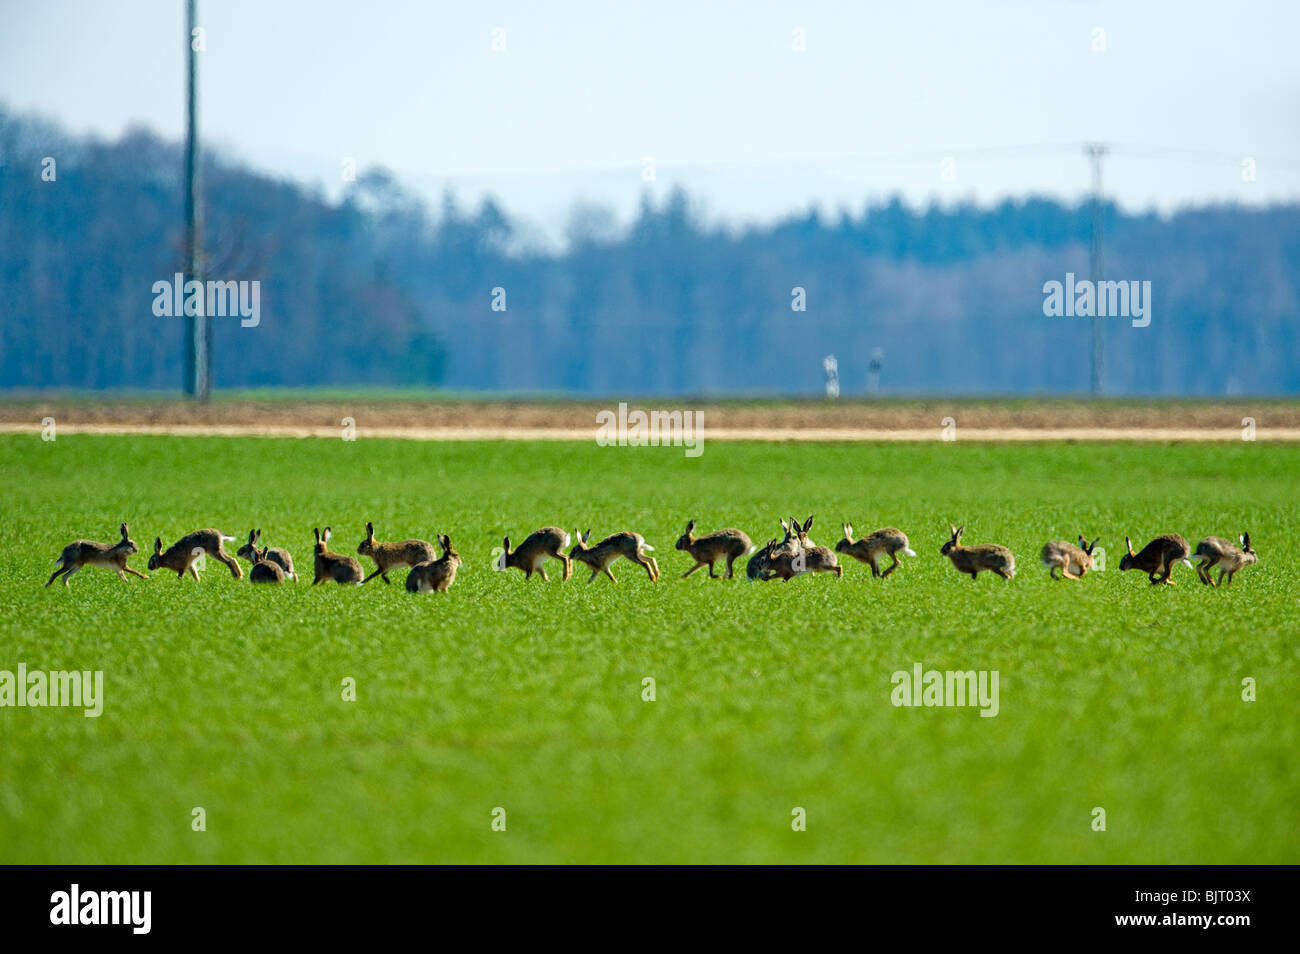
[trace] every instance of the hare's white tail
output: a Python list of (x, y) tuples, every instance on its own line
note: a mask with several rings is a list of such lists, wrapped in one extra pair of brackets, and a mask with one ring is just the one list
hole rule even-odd
[(1194, 569), (1195, 568), (1188, 558), (1184, 558), (1180, 561), (1184, 564), (1190, 569)]
[(220, 533), (220, 537), (222, 541), (232, 542), (236, 540), (237, 538), (233, 536), (228, 536)]
[(566, 531), (564, 538), (564, 546), (568, 548), (571, 544), (571, 534)]
[(746, 556), (752, 555), (759, 550), (759, 545), (754, 544), (747, 550)]
[(902, 554), (914, 557), (917, 556), (916, 552), (909, 548), (905, 548), (901, 551)]
[(643, 550), (648, 552), (652, 552), (656, 549), (654, 547), (648, 544), (643, 544), (642, 549)]

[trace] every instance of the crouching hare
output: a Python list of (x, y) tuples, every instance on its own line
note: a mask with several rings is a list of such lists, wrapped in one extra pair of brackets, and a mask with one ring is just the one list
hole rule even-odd
[(443, 550), (442, 556), (436, 560), (422, 563), (413, 567), (407, 577), (405, 583), (406, 590), (414, 593), (435, 592), (446, 592), (454, 582), (461, 559), (460, 555), (452, 548), (449, 536), (440, 534), (437, 538)]
[(1090, 545), (1081, 534), (1076, 545), (1061, 540), (1051, 541), (1045, 544), (1042, 550), (1041, 559), (1044, 566), (1049, 569), (1049, 574), (1052, 578), (1078, 580), (1093, 567), (1093, 552), (1100, 538), (1094, 539)]
[(941, 547), (940, 554), (948, 556), (954, 566), (960, 573), (969, 574), (975, 581), (980, 571), (990, 571), (1008, 580), (1013, 579), (1015, 574), (1014, 555), (1007, 547), (994, 544), (982, 544), (964, 548), (960, 542), (965, 526), (957, 527), (950, 525), (951, 539)]
[(291, 555), (285, 548), (263, 548), (266, 556), (259, 558), (257, 545), (262, 534), (261, 529), (254, 529), (249, 532), (248, 542), (240, 547), (236, 552), (236, 556), (255, 564), (260, 559), (268, 559), (279, 566), (283, 572), (283, 576), (298, 581), (298, 576), (295, 571)]
[(315, 538), (314, 563), (314, 585), (331, 580), (341, 585), (347, 583), (360, 585), (363, 577), (361, 565), (355, 558), (330, 551), (326, 547), (332, 533), (331, 527), (326, 527), (323, 535), (319, 529), (314, 529)]
[(268, 547), (258, 551), (254, 551), (254, 562), (249, 574), (250, 583), (269, 583), (276, 584), (283, 583), (285, 576), (285, 572), (281, 564), (269, 558), (270, 551)]

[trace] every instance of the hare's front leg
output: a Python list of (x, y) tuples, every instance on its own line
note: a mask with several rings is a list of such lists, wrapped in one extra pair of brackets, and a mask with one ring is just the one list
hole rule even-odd
[[(687, 578), (697, 570), (705, 566), (705, 563), (701, 562), (697, 562), (690, 570), (683, 574), (683, 578)], [(710, 575), (712, 578), (712, 564), (709, 565), (710, 571)]]
[(126, 572), (134, 575), (142, 579), (146, 579), (150, 578), (147, 575), (135, 570), (129, 566), (125, 566), (124, 568)]

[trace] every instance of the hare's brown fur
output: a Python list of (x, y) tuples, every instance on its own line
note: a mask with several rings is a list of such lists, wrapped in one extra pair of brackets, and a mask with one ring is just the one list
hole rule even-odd
[(1044, 545), (1041, 554), (1043, 565), (1049, 569), (1049, 575), (1056, 579), (1064, 579), (1079, 580), (1093, 565), (1093, 552), (1100, 538), (1096, 538), (1089, 544), (1081, 534), (1077, 545), (1061, 540), (1050, 541)]
[[(870, 566), (873, 577), (887, 578), (901, 564), (899, 554), (915, 556), (915, 552), (911, 549), (907, 536), (902, 531), (892, 527), (879, 529), (855, 541), (853, 537), (853, 528), (851, 524), (842, 524), (844, 537), (835, 545), (836, 553), (844, 553)], [(880, 571), (880, 559), (888, 555), (894, 562), (884, 571)]]
[(992, 572), (1008, 580), (1013, 579), (1015, 574), (1014, 554), (1004, 546), (993, 544), (985, 544), (968, 547), (961, 546), (960, 539), (964, 531), (964, 526), (958, 527), (950, 525), (952, 535), (949, 541), (941, 547), (940, 554), (948, 556), (957, 571), (968, 574), (975, 580), (981, 570)]
[(283, 566), (278, 562), (269, 558), (270, 548), (264, 548), (259, 551), (254, 551), (254, 562), (249, 574), (250, 583), (283, 583), (286, 575)]
[(388, 575), (388, 571), (404, 567), (411, 567), (435, 560), (436, 552), (433, 546), (424, 540), (412, 539), (395, 542), (380, 542), (375, 539), (373, 522), (366, 522), (366, 537), (357, 548), (358, 555), (367, 556), (373, 560), (377, 569), (361, 582), (367, 582), (379, 574), (387, 584), (391, 582)]
[[(266, 558), (279, 565), (285, 577), (292, 578), (296, 583), (298, 579), (290, 553), (284, 548), (265, 548)], [(237, 550), (236, 556), (252, 563), (257, 563), (257, 547), (262, 533), (261, 529), (250, 530), (248, 541)]]
[(691, 520), (676, 544), (676, 550), (688, 552), (695, 561), (695, 565), (683, 574), (684, 579), (703, 566), (708, 566), (710, 578), (717, 578), (713, 568), (716, 562), (726, 559), (726, 578), (731, 579), (734, 575), (733, 565), (735, 560), (749, 552), (752, 545), (750, 538), (742, 531), (732, 528), (727, 528), (699, 537), (692, 536), (696, 521)]
[(438, 540), (443, 549), (443, 555), (436, 560), (419, 564), (412, 568), (406, 579), (405, 585), (408, 592), (446, 592), (454, 582), (457, 570), (462, 561), (460, 555), (452, 548), (449, 536), (439, 535)]
[(591, 531), (587, 530), (579, 539), (570, 552), (569, 557), (588, 566), (593, 570), (588, 582), (593, 582), (602, 572), (613, 582), (618, 582), (608, 568), (618, 557), (623, 557), (645, 568), (651, 581), (655, 581), (660, 577), (657, 561), (646, 553), (654, 549), (645, 543), (644, 538), (638, 533), (622, 531), (610, 535), (592, 546), (588, 546)]
[(138, 546), (130, 539), (128, 524), (122, 523), (120, 527), (121, 538), (116, 544), (108, 544), (86, 540), (78, 540), (66, 546), (56, 561), (59, 565), (46, 584), (47, 588), (62, 574), (66, 586), (73, 575), (85, 566), (97, 566), (112, 569), (125, 581), (127, 572), (143, 579), (149, 578), (127, 565), (128, 558), (138, 552)]
[(164, 552), (161, 539), (156, 537), (154, 553), (149, 559), (148, 566), (150, 570), (165, 569), (176, 571), (180, 580), (189, 572), (197, 582), (200, 578), (194, 562), (205, 553), (226, 565), (235, 579), (242, 579), (242, 571), (237, 560), (223, 550), (223, 541), (234, 541), (234, 537), (224, 535), (218, 530), (209, 528), (195, 531), (182, 537)]
[(559, 560), (564, 565), (562, 581), (567, 581), (572, 573), (572, 560), (562, 551), (570, 542), (570, 535), (558, 527), (548, 526), (539, 529), (531, 534), (515, 549), (511, 550), (509, 537), (503, 538), (504, 549), (498, 565), (499, 569), (518, 568), (525, 572), (526, 579), (530, 579), (534, 572), (539, 573), (544, 582), (549, 580), (544, 567), (544, 560), (548, 558)]
[[(1234, 574), (1246, 566), (1257, 563), (1258, 557), (1252, 546), (1249, 533), (1243, 533), (1239, 540), (1240, 546), (1226, 539), (1212, 536), (1203, 538), (1198, 544), (1193, 557), (1202, 561), (1195, 566), (1198, 577), (1204, 584), (1214, 586), (1223, 585), (1226, 574), (1227, 585), (1231, 585)], [(1220, 570), (1217, 582), (1211, 580), (1210, 571), (1216, 567)]]
[(1192, 568), (1189, 558), (1190, 548), (1185, 538), (1178, 534), (1165, 534), (1155, 538), (1139, 552), (1134, 554), (1130, 537), (1125, 537), (1127, 553), (1121, 558), (1120, 571), (1135, 569), (1146, 572), (1151, 583), (1158, 584), (1176, 585), (1171, 577), (1173, 566), (1180, 561)]
[(341, 585), (347, 583), (361, 584), (363, 577), (361, 565), (355, 558), (327, 550), (327, 544), (332, 532), (331, 527), (326, 527), (323, 535), (319, 529), (314, 529), (316, 541), (314, 552), (314, 585), (331, 580)]

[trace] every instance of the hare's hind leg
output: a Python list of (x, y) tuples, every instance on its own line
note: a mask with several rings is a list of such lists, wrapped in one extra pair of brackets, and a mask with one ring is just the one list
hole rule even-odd
[[(705, 563), (697, 561), (695, 565), (691, 569), (684, 573), (682, 578), (688, 578), (693, 573), (704, 566), (705, 566)], [(710, 576), (712, 576), (712, 565), (710, 565)]]
[(655, 570), (653, 558), (647, 557), (639, 553), (635, 553), (629, 558), (635, 563), (645, 568), (651, 582), (655, 581), (657, 577)]
[(573, 571), (572, 560), (561, 552), (558, 552), (556, 558), (562, 562), (564, 567), (562, 578), (562, 582), (567, 582), (570, 578)]
[(47, 587), (51, 585), (60, 575), (68, 574), (69, 576), (72, 571), (72, 564), (62, 566), (55, 570), (45, 585)]
[(882, 572), (882, 578), (886, 578), (900, 566), (901, 562), (896, 551), (889, 554), (893, 562), (887, 569)]
[(70, 580), (81, 568), (78, 564), (73, 564), (68, 568), (64, 574), (63, 579), (65, 586), (68, 586)]

